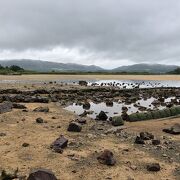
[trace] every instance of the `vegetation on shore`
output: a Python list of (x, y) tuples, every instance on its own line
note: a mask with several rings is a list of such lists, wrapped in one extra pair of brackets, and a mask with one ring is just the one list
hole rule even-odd
[(175, 69), (175, 70), (170, 72), (169, 74), (180, 74), (180, 68), (179, 68)]
[(31, 71), (25, 70), (22, 68), (18, 66), (14, 65), (7, 67), (9, 66), (3, 67), (1, 64), (0, 67), (0, 74), (3, 75), (18, 75), (31, 73), (29, 74), (33, 73), (32, 74), (35, 72)]

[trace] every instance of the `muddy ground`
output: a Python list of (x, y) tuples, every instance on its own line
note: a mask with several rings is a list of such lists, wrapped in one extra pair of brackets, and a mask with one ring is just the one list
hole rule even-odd
[[(17, 168), (19, 177), (23, 176), (27, 178), (31, 170), (38, 168), (43, 168), (52, 170), (58, 179), (65, 180), (77, 179), (96, 180), (112, 179), (115, 180), (129, 180), (133, 179), (138, 180), (176, 180), (180, 179), (180, 135), (173, 135), (163, 132), (162, 129), (167, 128), (180, 121), (180, 117), (145, 121), (129, 123), (131, 122), (125, 122), (124, 128), (121, 132), (115, 133), (111, 132), (107, 133), (113, 126), (107, 122), (98, 121), (85, 117), (87, 122), (82, 128), (82, 132), (67, 132), (69, 122), (79, 117), (73, 113), (65, 110), (60, 102), (50, 102), (48, 103), (19, 103), (27, 106), (27, 112), (20, 109), (14, 109), (10, 112), (0, 114), (0, 133), (5, 133), (0, 138), (0, 169), (9, 172), (14, 172)], [(157, 146), (152, 145), (151, 141), (147, 141), (145, 145), (140, 145), (133, 143), (136, 137), (141, 131), (146, 131), (152, 133), (156, 139), (161, 139), (161, 144)], [(114, 166), (109, 166), (99, 163), (97, 159), (99, 153), (107, 148), (112, 151), (117, 162)], [(67, 148), (65, 148), (62, 154), (53, 152), (50, 148), (51, 143), (59, 137), (61, 134), (69, 140)], [(25, 91), (34, 90), (42, 87), (34, 85), (13, 85), (5, 84), (0, 89), (14, 88)], [(147, 164), (156, 162), (160, 164), (161, 168), (160, 172), (151, 172), (147, 171)], [(38, 106), (49, 107), (49, 112), (34, 112), (33, 110)], [(41, 117), (45, 122), (40, 124), (36, 123), (37, 117)], [(44, 85), (43, 88), (51, 90), (55, 85)], [(78, 86), (75, 87), (63, 86), (62, 89), (78, 89)], [(28, 143), (29, 147), (22, 147), (23, 143)]]

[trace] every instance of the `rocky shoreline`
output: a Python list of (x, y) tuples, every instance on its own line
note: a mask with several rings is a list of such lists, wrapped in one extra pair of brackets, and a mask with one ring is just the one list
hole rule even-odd
[[(92, 119), (86, 114), (79, 116), (63, 109), (71, 103), (82, 104), (85, 113), (90, 109), (89, 102), (99, 103), (104, 102), (108, 106), (112, 106), (112, 102), (118, 102), (128, 104), (135, 104), (139, 107), (138, 116), (142, 112), (151, 112), (154, 110), (138, 106), (137, 101), (143, 99), (145, 100), (152, 97), (157, 98), (152, 104), (156, 111), (160, 106), (170, 110), (180, 105), (180, 88), (122, 89), (114, 87), (89, 87), (84, 84), (81, 86), (49, 86), (42, 88), (36, 86), (17, 88), (0, 88), (0, 147), (2, 147), (0, 167), (2, 180), (8, 179), (26, 179), (33, 180), (38, 177), (46, 179), (82, 179), (117, 179), (121, 176), (124, 179), (138, 179), (142, 176), (146, 179), (159, 179), (163, 178), (170, 179), (178, 179), (180, 176), (180, 142), (179, 135), (180, 131), (179, 118), (174, 116), (179, 114), (172, 114), (174, 118), (156, 120), (161, 116), (153, 120), (136, 122), (128, 122), (127, 115), (127, 108), (123, 107), (121, 117), (116, 116), (109, 118), (106, 113), (102, 111), (98, 114), (96, 119)], [(167, 102), (164, 100), (171, 97), (175, 97)], [(63, 162), (61, 167), (59, 161)], [(37, 153), (37, 152), (39, 152), (40, 160)], [(12, 143), (16, 140), (16, 144)]]

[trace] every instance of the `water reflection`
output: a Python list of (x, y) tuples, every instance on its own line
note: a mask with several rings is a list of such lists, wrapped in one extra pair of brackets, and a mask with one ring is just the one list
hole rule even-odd
[[(143, 99), (136, 101), (136, 102), (129, 105), (128, 105), (123, 102), (112, 102), (112, 106), (107, 105), (105, 102), (98, 103), (90, 102), (90, 108), (88, 108), (88, 110), (85, 108), (83, 108), (83, 105), (79, 105), (75, 103), (72, 104), (65, 108), (66, 110), (71, 111), (78, 115), (79, 115), (83, 114), (85, 110), (89, 112), (88, 116), (94, 119), (95, 119), (98, 114), (102, 111), (106, 112), (107, 116), (110, 117), (117, 115), (121, 115), (122, 111), (122, 107), (126, 107), (128, 108), (128, 112), (126, 113), (130, 114), (134, 113), (138, 111), (141, 112), (140, 108), (146, 109), (142, 111), (160, 109), (164, 109), (165, 107), (166, 106), (158, 105), (160, 106), (155, 106), (151, 103), (153, 103), (153, 101), (157, 100), (156, 98), (152, 97), (145, 100)], [(171, 102), (172, 99), (175, 99), (175, 97), (170, 97), (166, 99), (165, 100), (166, 103)]]

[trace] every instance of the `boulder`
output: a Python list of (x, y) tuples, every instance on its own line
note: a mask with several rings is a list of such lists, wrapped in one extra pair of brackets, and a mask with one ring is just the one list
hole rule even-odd
[(115, 165), (116, 161), (114, 158), (114, 157), (113, 153), (109, 150), (104, 150), (97, 158), (98, 161), (102, 164), (108, 165), (112, 166)]
[(77, 122), (70, 122), (67, 130), (73, 132), (81, 132), (82, 128), (82, 126)]
[(28, 180), (57, 180), (56, 176), (50, 171), (45, 169), (39, 169), (32, 171), (27, 179)]

